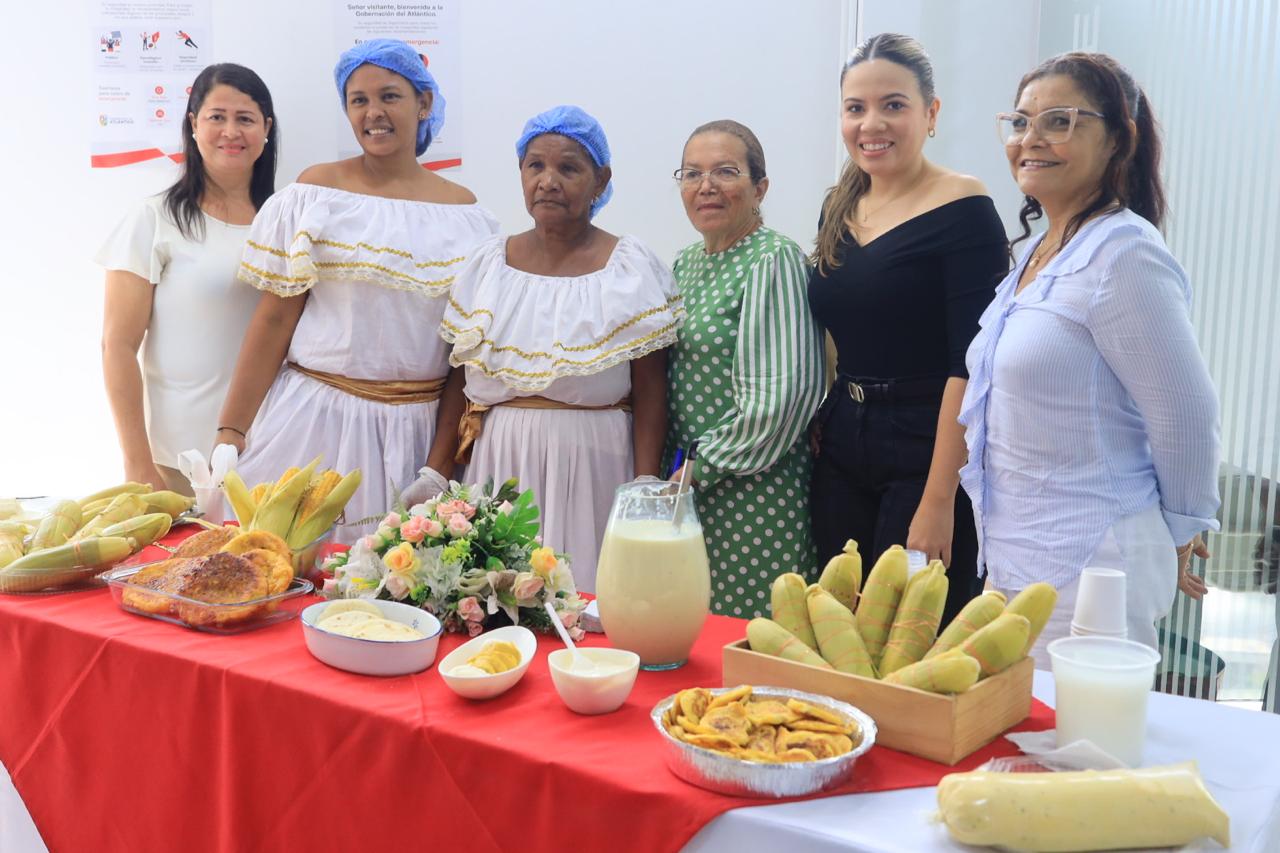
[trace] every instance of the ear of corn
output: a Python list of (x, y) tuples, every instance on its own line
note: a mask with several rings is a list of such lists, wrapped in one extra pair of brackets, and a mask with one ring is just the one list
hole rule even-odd
[(282, 487), (295, 475), (302, 469), (296, 466), (292, 466), (287, 468), (274, 484), (274, 488), (278, 489)]
[(253, 518), (257, 505), (256, 499), (252, 496), (243, 480), (237, 472), (233, 470), (224, 475), (223, 490), (241, 527), (247, 529)]
[(298, 521), (304, 521), (310, 517), (321, 504), (326, 496), (333, 490), (342, 479), (342, 475), (331, 469), (320, 472), (308, 485), (304, 491), (298, 513)]
[(1023, 658), (1027, 639), (1030, 633), (1030, 623), (1026, 617), (1006, 611), (965, 640), (958, 648), (965, 654), (977, 660), (981, 667), (981, 678), (985, 678), (1000, 672)]
[(0, 570), (23, 556), (23, 537), (15, 532), (11, 532), (7, 530), (0, 530)]
[(1, 571), (8, 573), (30, 570), (92, 567), (115, 562), (128, 556), (132, 551), (132, 541), (122, 537), (94, 537), (29, 554), (9, 564)]
[(943, 564), (935, 560), (930, 566), (910, 578), (899, 605), (878, 668), (883, 676), (921, 660), (934, 642), (945, 604), (949, 584)]
[(173, 518), (166, 512), (156, 512), (134, 517), (107, 527), (100, 532), (102, 537), (124, 537), (134, 541), (134, 551), (140, 550), (169, 532)]
[(1028, 653), (1046, 624), (1056, 605), (1058, 597), (1057, 590), (1049, 583), (1039, 582), (1030, 585), (1018, 593), (1007, 605), (1005, 612), (1018, 614), (1026, 617), (1030, 624), (1030, 631), (1024, 653)]
[(40, 523), (32, 540), (30, 550), (34, 551), (63, 545), (77, 532), (82, 522), (81, 508), (77, 501), (65, 500), (55, 505), (51, 511)]
[(773, 621), (799, 639), (812, 650), (816, 651), (818, 647), (809, 619), (806, 601), (806, 584), (804, 578), (795, 573), (784, 573), (775, 579), (771, 588), (771, 614)]
[(84, 522), (78, 531), (71, 537), (71, 541), (79, 541), (100, 534), (101, 530), (111, 525), (144, 513), (146, 509), (145, 500), (137, 493), (124, 493), (116, 496), (104, 510), (92, 518)]
[(195, 502), (194, 498), (190, 497), (168, 490), (149, 492), (143, 496), (145, 501), (148, 513), (164, 512), (172, 518), (176, 518), (181, 514), (194, 506)]
[(144, 494), (153, 491), (150, 485), (133, 482), (125, 482), (99, 491), (81, 498), (78, 502), (83, 509), (86, 505), (102, 499), (110, 499), (124, 493)]
[[(341, 514), (346, 505), (362, 482), (362, 474), (360, 469), (356, 469), (345, 476), (340, 478), (309, 512), (304, 516), (300, 509), (299, 516), (300, 520), (296, 522), (287, 539), (290, 548), (297, 549), (304, 547), (329, 529)], [(325, 477), (335, 472), (326, 472)]]
[(974, 633), (998, 617), (1004, 610), (1005, 596), (997, 590), (988, 590), (970, 601), (953, 619), (926, 654), (925, 659), (930, 659), (959, 645)]
[(856, 601), (862, 580), (862, 560), (855, 541), (850, 539), (846, 543), (841, 553), (831, 558), (826, 565), (820, 577), (819, 584), (836, 598), (836, 600), (851, 611), (855, 608)]
[(885, 551), (877, 561), (866, 581), (855, 614), (855, 620), (873, 663), (878, 667), (908, 576), (907, 556), (903, 547), (895, 545)]
[(250, 494), (255, 508), (262, 505), (274, 490), (274, 483), (258, 483), (252, 490)]
[(283, 538), (287, 537), (294, 521), (303, 492), (310, 481), (313, 472), (319, 463), (319, 456), (304, 468), (297, 470), (282, 483), (277, 483), (270, 496), (257, 506), (250, 529), (267, 530)]
[(89, 519), (103, 511), (112, 501), (113, 497), (108, 497), (95, 500), (88, 503), (79, 503), (82, 519)]
[(807, 592), (806, 601), (811, 624), (822, 656), (836, 671), (851, 673), (872, 678), (877, 677), (875, 669), (856, 626), (852, 612), (821, 586), (811, 586)]
[(942, 694), (961, 693), (977, 682), (982, 668), (976, 660), (963, 654), (941, 656), (913, 663), (895, 671), (884, 677), (884, 681)]
[(747, 625), (747, 639), (752, 650), (778, 657), (827, 669), (832, 667), (820, 655), (780, 625), (772, 620), (763, 618), (754, 618)]

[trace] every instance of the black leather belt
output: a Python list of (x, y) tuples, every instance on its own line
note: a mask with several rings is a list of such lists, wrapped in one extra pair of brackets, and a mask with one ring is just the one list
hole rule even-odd
[(940, 399), (949, 376), (902, 379), (879, 379), (855, 377), (842, 374), (837, 377), (836, 385), (844, 387), (851, 399), (859, 403), (870, 401), (903, 401)]

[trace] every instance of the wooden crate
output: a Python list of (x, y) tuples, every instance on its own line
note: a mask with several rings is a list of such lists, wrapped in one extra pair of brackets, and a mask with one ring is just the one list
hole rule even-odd
[(747, 684), (784, 687), (825, 695), (855, 705), (876, 720), (879, 744), (951, 766), (987, 744), (1030, 715), (1034, 661), (1028, 657), (998, 675), (983, 680), (962, 694), (942, 695), (787, 660), (750, 650), (745, 639), (725, 645), (723, 655), (723, 686)]

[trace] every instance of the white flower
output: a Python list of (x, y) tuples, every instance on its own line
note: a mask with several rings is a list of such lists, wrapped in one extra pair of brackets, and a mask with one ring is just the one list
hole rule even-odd
[(410, 588), (401, 575), (392, 572), (386, 579), (385, 587), (388, 593), (396, 600), (402, 600), (410, 593)]
[(576, 594), (576, 588), (567, 556), (558, 560), (549, 577), (548, 585), (551, 595), (562, 592), (572, 595)]

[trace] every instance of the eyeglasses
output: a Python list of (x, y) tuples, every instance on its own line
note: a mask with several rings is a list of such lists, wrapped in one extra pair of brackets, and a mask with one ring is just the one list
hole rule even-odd
[(705, 176), (713, 185), (721, 185), (733, 182), (743, 175), (742, 171), (735, 166), (721, 166), (706, 172), (695, 169), (685, 168), (676, 169), (672, 176), (684, 187), (691, 187), (700, 186)]
[(1045, 110), (1034, 116), (1029, 116), (1020, 112), (997, 114), (997, 127), (1000, 140), (1005, 146), (1020, 145), (1026, 137), (1029, 130), (1033, 130), (1047, 144), (1061, 144), (1069, 141), (1079, 116), (1106, 118), (1103, 114), (1074, 107), (1062, 107)]

